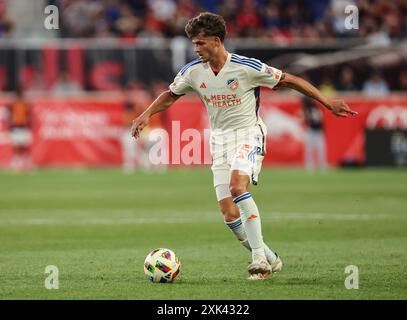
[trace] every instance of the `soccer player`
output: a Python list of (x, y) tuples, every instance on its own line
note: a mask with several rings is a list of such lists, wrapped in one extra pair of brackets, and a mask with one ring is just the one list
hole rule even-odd
[(285, 73), (258, 60), (229, 53), (224, 46), (226, 27), (224, 19), (218, 15), (206, 12), (189, 20), (185, 28), (186, 33), (191, 40), (199, 57), (184, 66), (176, 76), (169, 89), (160, 94), (154, 102), (138, 117), (133, 122), (131, 133), (133, 137), (138, 138), (142, 129), (147, 125), (151, 116), (168, 108), (182, 96), (190, 91), (196, 91), (207, 109), (211, 127), (210, 145), (213, 162), (212, 167), (214, 186), (219, 206), (226, 224), (241, 243), (252, 252), (252, 262), (248, 265), (249, 279), (259, 280), (267, 277), (270, 273), (280, 271), (282, 267), (281, 258), (264, 243), (262, 236), (260, 214), (257, 206), (249, 190), (250, 183), (257, 184), (257, 179), (266, 150), (266, 128), (258, 113), (259, 109), (259, 95), (261, 86), (272, 88), (281, 87), (292, 88), (318, 101), (336, 116), (345, 117), (356, 114), (341, 100), (331, 101), (312, 85), (304, 79)]

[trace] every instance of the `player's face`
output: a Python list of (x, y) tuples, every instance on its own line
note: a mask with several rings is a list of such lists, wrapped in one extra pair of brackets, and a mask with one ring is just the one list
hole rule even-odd
[(199, 35), (197, 36), (192, 38), (192, 43), (194, 44), (195, 48), (195, 52), (199, 55), (203, 62), (207, 62), (211, 60), (217, 53), (220, 47), (220, 42), (219, 38), (214, 36), (209, 36)]

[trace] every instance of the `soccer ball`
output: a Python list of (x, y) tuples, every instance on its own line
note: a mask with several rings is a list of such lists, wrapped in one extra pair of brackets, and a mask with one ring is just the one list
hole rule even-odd
[(144, 263), (144, 272), (147, 276), (152, 282), (161, 283), (166, 283), (174, 281), (178, 275), (180, 271), (180, 266), (181, 264), (178, 258), (172, 250), (164, 248), (159, 248), (150, 252), (147, 256)]

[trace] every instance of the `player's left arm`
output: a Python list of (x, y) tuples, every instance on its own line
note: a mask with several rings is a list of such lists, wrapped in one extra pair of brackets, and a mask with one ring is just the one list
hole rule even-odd
[(301, 78), (287, 73), (283, 73), (276, 87), (284, 87), (291, 88), (299, 92), (316, 100), (322, 104), (333, 114), (340, 117), (347, 117), (350, 115), (356, 115), (359, 114), (355, 111), (351, 110), (349, 106), (342, 100), (331, 100), (324, 96), (317, 88), (307, 81)]

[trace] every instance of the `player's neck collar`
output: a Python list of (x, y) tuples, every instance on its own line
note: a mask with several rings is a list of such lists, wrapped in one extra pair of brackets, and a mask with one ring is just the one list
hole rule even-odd
[(208, 65), (211, 70), (217, 75), (223, 68), (225, 68), (226, 65), (230, 59), (231, 54), (229, 52), (225, 51), (226, 53), (226, 58), (223, 64), (217, 67), (212, 67), (210, 63), (208, 61)]

